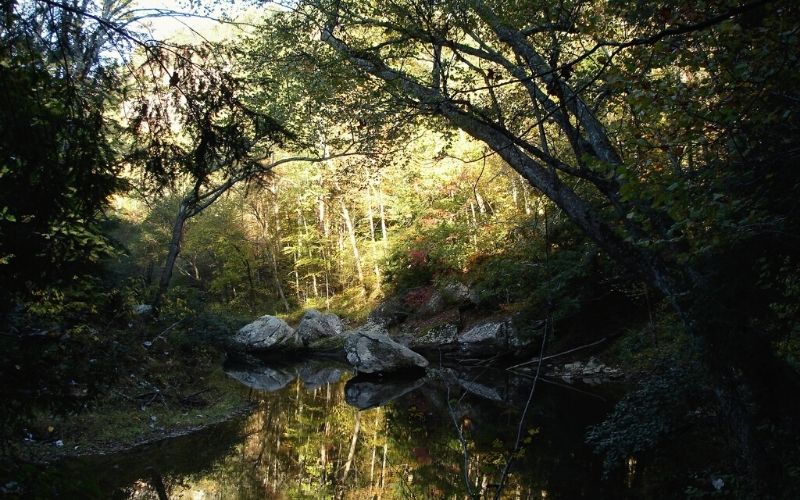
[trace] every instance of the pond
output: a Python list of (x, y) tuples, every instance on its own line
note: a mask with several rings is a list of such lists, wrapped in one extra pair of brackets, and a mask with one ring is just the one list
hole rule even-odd
[(564, 386), (540, 378), (531, 394), (533, 378), (496, 369), (438, 366), (422, 378), (390, 379), (354, 377), (349, 367), (331, 361), (309, 359), (290, 364), (229, 365), (225, 371), (247, 391), (254, 405), (252, 412), (194, 434), (168, 440), (117, 456), (75, 458), (47, 471), (54, 476), (53, 497), (158, 498), (159, 489), (173, 499), (236, 498), (240, 499), (283, 498), (618, 498), (632, 495), (625, 472), (604, 479), (601, 459), (583, 442), (587, 426), (599, 422), (614, 404), (611, 399), (598, 393), (599, 387)]

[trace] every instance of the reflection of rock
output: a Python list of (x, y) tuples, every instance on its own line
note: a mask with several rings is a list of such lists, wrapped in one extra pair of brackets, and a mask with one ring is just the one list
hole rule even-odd
[(367, 373), (395, 372), (410, 369), (418, 369), (428, 367), (428, 362), (424, 357), (389, 338), (385, 330), (380, 326), (370, 323), (351, 333), (345, 342), (345, 350), (348, 362), (355, 367), (357, 371)]
[(383, 405), (408, 393), (420, 387), (425, 384), (425, 378), (419, 378), (415, 380), (388, 380), (384, 381), (366, 380), (361, 380), (357, 377), (348, 381), (345, 387), (345, 399), (348, 404), (362, 410)]
[(282, 320), (274, 316), (266, 315), (240, 329), (234, 337), (233, 341), (236, 346), (247, 351), (265, 351), (288, 350), (298, 349), (304, 346), (296, 332), (287, 324)]
[(298, 367), (297, 372), (299, 377), (303, 382), (306, 388), (310, 390), (314, 390), (327, 384), (333, 384), (339, 381), (344, 374), (344, 370), (336, 367), (311, 361), (313, 362), (307, 362)]
[(306, 346), (317, 339), (334, 336), (341, 335), (343, 330), (342, 322), (337, 315), (330, 313), (323, 313), (314, 309), (310, 309), (305, 312), (296, 330), (297, 334)]
[(496, 380), (483, 370), (478, 372), (473, 376), (471, 372), (458, 371), (451, 368), (442, 368), (431, 371), (431, 379), (438, 379), (447, 386), (452, 386), (457, 385), (469, 393), (484, 399), (495, 401), (503, 401), (506, 399), (501, 395), (506, 392), (506, 383), (505, 379)]
[(280, 369), (263, 366), (246, 370), (230, 370), (226, 372), (228, 375), (251, 388), (264, 391), (271, 392), (277, 391), (283, 388), (295, 379), (295, 375), (288, 371)]

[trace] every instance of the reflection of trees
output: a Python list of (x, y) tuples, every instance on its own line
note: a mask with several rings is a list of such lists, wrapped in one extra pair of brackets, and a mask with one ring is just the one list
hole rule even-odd
[[(308, 391), (299, 378), (280, 392), (259, 394), (258, 407), (243, 425), (244, 438), (229, 455), (213, 464), (210, 473), (190, 478), (166, 478), (173, 496), (200, 490), (220, 498), (453, 498), (465, 498), (462, 445), (448, 411), (451, 407), (468, 450), (466, 474), (475, 496), (493, 498), (509, 452), (513, 448), (517, 426), (529, 387), (511, 378), (488, 380), (470, 379), (475, 385), (459, 384), (457, 377), (430, 377), (425, 385), (387, 406), (359, 412), (345, 403), (343, 381)], [(604, 408), (582, 394), (545, 387), (537, 388), (537, 396), (524, 427), (523, 441), (501, 498), (540, 498), (544, 491), (551, 499), (611, 494), (594, 489), (600, 476), (599, 462), (582, 443), (585, 424), (600, 420)], [(478, 383), (485, 383), (498, 398), (487, 399), (488, 390), (478, 390)], [(447, 383), (451, 385), (448, 406)], [(179, 482), (188, 485), (182, 491)]]
[(235, 451), (217, 464), (211, 474), (185, 482), (200, 486), (206, 492), (212, 492), (223, 498), (382, 498), (384, 489), (388, 486), (385, 431), (385, 411), (380, 408), (360, 413), (344, 403), (344, 381), (307, 391), (299, 379), (280, 392), (260, 394), (257, 409), (244, 424), (245, 437)]
[[(493, 498), (501, 477), (509, 450), (513, 448), (518, 424), (528, 387), (515, 381), (504, 382), (495, 380), (490, 385), (506, 396), (502, 402), (482, 398), (459, 387), (451, 387), (448, 406), (448, 392), (443, 382), (441, 388), (430, 384), (387, 411), (388, 440), (393, 450), (390, 459), (394, 465), (396, 496), (429, 498), (452, 497), (466, 498), (465, 473), (475, 498)], [(537, 388), (537, 397), (525, 422), (523, 438), (501, 498), (539, 498), (547, 494), (552, 498), (571, 498), (601, 493), (585, 489), (596, 486), (600, 473), (597, 460), (582, 442), (583, 430), (588, 423), (602, 417), (603, 407), (592, 403), (579, 394)], [(463, 436), (466, 447), (466, 467), (464, 448), (459, 438), (459, 430)], [(451, 408), (456, 420), (454, 424), (450, 414)]]

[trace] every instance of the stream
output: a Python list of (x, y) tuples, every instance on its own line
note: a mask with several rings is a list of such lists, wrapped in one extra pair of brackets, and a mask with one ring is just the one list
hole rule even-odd
[[(603, 478), (602, 460), (583, 442), (587, 426), (600, 422), (613, 405), (613, 397), (602, 394), (603, 387), (567, 386), (539, 378), (523, 420), (523, 412), (531, 394), (532, 378), (494, 369), (439, 366), (421, 378), (393, 379), (355, 377), (349, 367), (327, 360), (308, 359), (293, 363), (230, 364), (225, 367), (229, 376), (238, 381), (254, 405), (252, 412), (198, 432), (115, 455), (70, 459), (48, 469), (41, 479), (43, 491), (64, 498), (159, 498), (159, 490), (171, 499), (350, 498), (629, 498), (632, 470)], [(516, 443), (513, 463), (506, 465)]]

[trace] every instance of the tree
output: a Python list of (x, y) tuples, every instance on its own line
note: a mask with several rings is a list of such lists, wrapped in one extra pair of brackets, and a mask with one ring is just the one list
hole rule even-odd
[(0, 233), (0, 279), (3, 283), (3, 307), (13, 305), (7, 298), (26, 298), (36, 290), (68, 282), (92, 269), (112, 249), (98, 227), (108, 196), (122, 186), (118, 176), (119, 167), (110, 136), (114, 126), (105, 113), (115, 102), (115, 88), (118, 82), (115, 64), (101, 58), (101, 50), (111, 41), (119, 42), (117, 34), (105, 31), (102, 23), (111, 18), (124, 17), (127, 1), (106, 1), (94, 21), (79, 15), (73, 10), (43, 3), (8, 3), (2, 14), (4, 27), (0, 34), (0, 85), (3, 89), (0, 111)]
[(168, 288), (179, 251), (186, 221), (202, 212), (238, 183), (255, 181), (267, 174), (274, 166), (298, 159), (274, 159), (274, 149), (292, 135), (267, 115), (255, 111), (244, 102), (240, 82), (225, 67), (233, 62), (223, 58), (223, 47), (206, 45), (150, 48), (138, 74), (151, 76), (155, 84), (141, 92), (135, 104), (130, 126), (134, 140), (139, 145), (129, 157), (130, 161), (141, 166), (156, 192), (171, 186), (187, 188), (180, 203), (173, 227), (168, 253), (153, 300), (153, 307), (157, 312)]
[[(753, 458), (760, 447), (745, 394), (755, 394), (767, 412), (785, 411), (773, 385), (784, 384), (796, 391), (796, 374), (786, 370), (770, 346), (771, 339), (746, 326), (716, 320), (737, 309), (742, 297), (725, 296), (721, 304), (712, 304), (719, 283), (737, 280), (721, 263), (732, 248), (743, 248), (779, 227), (781, 232), (797, 226), (796, 207), (786, 219), (769, 199), (787, 200), (797, 193), (797, 179), (789, 179), (789, 163), (777, 156), (782, 148), (796, 148), (798, 102), (789, 90), (797, 86), (797, 39), (797, 7), (786, 2), (714, 3), (702, 12), (690, 3), (661, 8), (651, 3), (596, 2), (516, 2), (472, 0), (453, 2), (326, 2), (310, 0), (292, 6), (291, 21), (303, 27), (294, 34), (314, 33), (317, 39), (314, 72), (344, 65), (378, 87), (376, 101), (393, 103), (395, 113), (423, 114), (442, 121), (440, 126), (458, 128), (484, 144), (551, 200), (610, 257), (638, 272), (667, 299), (694, 337), (717, 376), (717, 393), (746, 455)], [(792, 244), (777, 242), (770, 248), (786, 256), (795, 250)], [(779, 139), (768, 134), (778, 115), (783, 117)], [(757, 173), (790, 181), (780, 188)], [(758, 186), (756, 193), (740, 189), (745, 178)]]

